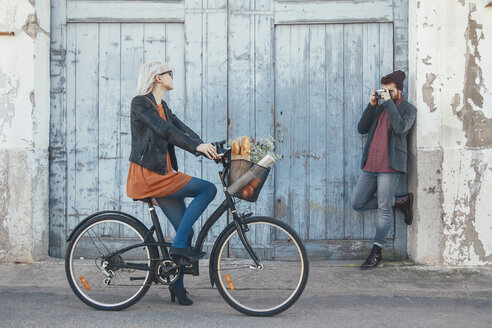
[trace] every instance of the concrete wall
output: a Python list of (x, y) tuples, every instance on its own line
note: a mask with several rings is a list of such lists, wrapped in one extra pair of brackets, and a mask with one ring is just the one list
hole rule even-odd
[(47, 256), (48, 244), (48, 160), (50, 104), (49, 73), (49, 24), (50, 4), (49, 0), (0, 0), (0, 32), (14, 32), (13, 36), (0, 36), (0, 213), (0, 260), (29, 262)]
[(411, 175), (409, 185), (416, 194), (416, 222), (409, 228), (408, 250), (411, 257), (419, 263), (454, 265), (492, 265), (492, 163), (492, 121), (492, 1), (473, 0), (430, 1), (409, 1), (409, 100), (418, 107), (418, 119), (415, 133)]

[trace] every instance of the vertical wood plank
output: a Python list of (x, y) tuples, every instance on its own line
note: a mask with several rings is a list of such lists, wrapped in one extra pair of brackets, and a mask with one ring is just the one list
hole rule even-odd
[(308, 201), (309, 211), (309, 239), (324, 239), (326, 235), (325, 226), (325, 222), (328, 216), (326, 210), (326, 189), (327, 177), (326, 160), (327, 156), (326, 151), (326, 136), (327, 118), (325, 90), (328, 88), (325, 84), (326, 59), (325, 48), (325, 39), (326, 31), (324, 25), (314, 25), (309, 27), (310, 31), (309, 54), (309, 113), (310, 113), (308, 129), (309, 137), (309, 166), (308, 179), (309, 197)]
[(380, 71), (379, 73), (380, 77), (381, 77), (390, 73), (394, 70), (394, 60), (393, 51), (394, 47), (393, 40), (393, 23), (380, 23), (379, 34), (380, 45), (379, 60)]
[[(256, 128), (255, 135), (258, 137), (263, 137), (274, 136), (274, 66), (273, 68), (274, 56), (273, 50), (274, 44), (274, 16), (273, 15), (255, 15), (252, 19), (255, 28), (254, 33), (254, 45), (252, 45), (254, 56), (254, 69), (255, 83), (254, 81), (255, 113)], [(277, 161), (277, 163), (272, 169), (267, 181), (263, 187), (259, 199), (253, 209), (256, 215), (273, 216), (275, 203), (274, 188), (274, 172), (277, 165), (281, 165), (283, 161)], [(257, 242), (267, 245), (270, 238), (270, 234), (267, 228), (266, 231), (257, 231)], [(269, 6), (273, 6), (273, 1), (265, 1), (263, 2), (255, 2), (255, 10), (269, 10)]]
[(67, 60), (66, 77), (67, 81), (66, 100), (66, 123), (67, 121), (66, 136), (67, 166), (66, 170), (67, 174), (67, 186), (66, 190), (67, 206), (66, 210), (67, 220), (66, 224), (67, 230), (67, 234), (70, 234), (80, 220), (80, 216), (78, 212), (78, 208), (76, 202), (76, 182), (75, 178), (76, 160), (76, 123), (75, 119), (76, 115), (76, 83), (77, 63), (78, 59), (76, 45), (76, 36), (77, 24), (67, 24)]
[(252, 30), (254, 33), (254, 27), (251, 23), (251, 16), (244, 14), (235, 15), (231, 14), (229, 17), (229, 63), (229, 91), (228, 95), (229, 101), (229, 132), (232, 139), (241, 136), (254, 136), (256, 123), (255, 118), (255, 108), (254, 85), (255, 74), (253, 65), (254, 61), (254, 40), (251, 36)]
[[(217, 9), (206, 13), (204, 22), (205, 26), (204, 45), (203, 54), (204, 58), (203, 65), (203, 96), (202, 119), (202, 139), (206, 142), (211, 142), (224, 139), (227, 135), (227, 8), (222, 1), (208, 2), (210, 8)], [(218, 174), (219, 168), (215, 162), (203, 158), (202, 174), (202, 178), (215, 183), (219, 191), (221, 190), (219, 183)], [(223, 197), (216, 197), (210, 204), (201, 217), (200, 222), (195, 225), (196, 229), (199, 229), (214, 210), (222, 201)], [(208, 240), (215, 240), (225, 225), (225, 220), (219, 220), (214, 226), (209, 233)]]
[(309, 219), (309, 204), (310, 196), (308, 179), (310, 172), (309, 150), (310, 146), (309, 129), (305, 128), (309, 126), (310, 116), (310, 107), (309, 90), (310, 86), (309, 73), (310, 69), (309, 52), (310, 30), (308, 26), (297, 26), (293, 29), (291, 50), (295, 61), (299, 64), (291, 68), (292, 76), (292, 80), (296, 85), (291, 87), (292, 100), (294, 108), (291, 120), (292, 129), (294, 132), (291, 138), (292, 143), (290, 151), (293, 155), (291, 163), (292, 171), (291, 182), (293, 186), (293, 195), (292, 204), (297, 213), (293, 217), (293, 226), (302, 238), (308, 238)]
[(99, 125), (98, 129), (99, 139), (98, 151), (99, 189), (99, 210), (119, 210), (120, 188), (126, 187), (122, 182), (120, 166), (120, 155), (119, 151), (120, 131), (119, 119), (120, 111), (120, 69), (121, 65), (120, 60), (120, 23), (100, 24), (99, 65), (99, 105), (98, 109), (99, 115)]
[[(403, 70), (408, 75), (408, 1), (404, 0), (393, 0), (394, 34), (394, 50), (395, 56), (394, 60), (395, 66), (394, 64), (395, 69), (399, 69)], [(408, 94), (408, 88), (406, 83), (404, 89), (404, 94)]]
[(146, 63), (157, 61), (165, 62), (166, 58), (166, 45), (167, 41), (166, 36), (166, 24), (156, 23), (148, 23), (143, 25), (143, 47), (144, 45), (143, 54), (144, 58), (143, 62)]
[(325, 152), (327, 155), (325, 160), (326, 174), (326, 184), (325, 182), (326, 194), (325, 208), (327, 215), (325, 232), (326, 231), (325, 239), (345, 239), (345, 219), (344, 200), (352, 196), (345, 193), (345, 165), (344, 138), (345, 129), (344, 112), (344, 58), (343, 37), (343, 24), (331, 24), (326, 26), (326, 34), (325, 38), (326, 48), (325, 54), (326, 70), (325, 74), (326, 102), (326, 127), (323, 141), (326, 142)]
[[(167, 103), (175, 114), (186, 124), (189, 125), (189, 122), (184, 119), (185, 107), (186, 102), (185, 95), (185, 80), (186, 76), (185, 67), (185, 56), (184, 33), (184, 24), (170, 24), (166, 24), (166, 49), (165, 60), (174, 73), (173, 83), (174, 89), (166, 94), (165, 99)], [(179, 150), (180, 157), (184, 158), (184, 154), (182, 150)], [(181, 167), (183, 163), (182, 159), (179, 163)]]
[(121, 211), (125, 212), (138, 218), (147, 225), (151, 222), (147, 211), (144, 211), (144, 205), (140, 203), (136, 203), (126, 195), (126, 183), (129, 167), (129, 157), (131, 149), (130, 110), (132, 98), (137, 95), (137, 82), (139, 69), (144, 62), (144, 52), (143, 43), (144, 37), (143, 28), (143, 24), (131, 24), (121, 24), (121, 92), (120, 99), (121, 107), (119, 123), (120, 123), (120, 155), (121, 153), (120, 165), (122, 181), (122, 187), (120, 193), (120, 201)]
[[(184, 78), (184, 101), (183, 121), (201, 137), (205, 141), (202, 128), (203, 90), (203, 68), (204, 64), (203, 57), (203, 43), (205, 36), (205, 15), (200, 11), (202, 4), (201, 0), (185, 1), (184, 47), (184, 59), (185, 59), (183, 76)], [(201, 178), (202, 174), (202, 158), (187, 152), (183, 152), (184, 163), (179, 167), (182, 171), (191, 176)], [(194, 226), (195, 232), (194, 241), (203, 222), (200, 221)]]
[[(169, 40), (168, 42), (167, 24), (157, 23), (148, 23), (143, 25), (143, 63), (156, 62), (154, 61), (165, 62), (169, 67), (169, 69), (174, 69), (167, 60), (166, 56), (168, 52)], [(175, 234), (174, 229), (162, 211), (157, 211), (163, 233), (166, 239), (173, 238)], [(145, 219), (148, 224), (151, 224), (150, 215), (145, 213), (143, 215), (147, 217)], [(157, 103), (160, 103), (160, 99), (156, 99)], [(176, 90), (172, 90), (167, 93), (172, 93)], [(146, 204), (144, 205), (144, 213), (145, 211)]]
[(99, 24), (93, 23), (79, 24), (76, 30), (77, 57), (76, 70), (75, 128), (76, 134), (76, 161), (75, 165), (76, 203), (78, 213), (87, 216), (98, 210), (98, 184), (99, 180), (98, 171), (98, 131), (99, 113), (98, 109), (99, 95), (98, 89), (99, 75), (99, 55), (98, 46), (92, 46), (99, 43)]
[(275, 71), (274, 75), (275, 95), (275, 104), (274, 108), (275, 112), (275, 134), (277, 153), (285, 157), (276, 166), (274, 171), (275, 201), (275, 217), (291, 225), (292, 207), (289, 202), (291, 191), (290, 171), (291, 167), (290, 163), (292, 155), (289, 148), (291, 143), (290, 142), (291, 128), (289, 124), (291, 115), (290, 91), (291, 79), (290, 69), (291, 65), (290, 40), (290, 32), (292, 27), (288, 25), (275, 26)]
[(345, 119), (344, 153), (346, 154), (346, 169), (345, 173), (346, 185), (345, 201), (346, 215), (345, 236), (349, 239), (360, 239), (363, 237), (362, 220), (361, 215), (351, 209), (350, 198), (352, 194), (360, 172), (360, 156), (363, 146), (361, 137), (358, 132), (356, 125), (364, 108), (361, 101), (362, 97), (362, 51), (363, 47), (362, 38), (362, 26), (359, 24), (348, 24), (344, 26), (344, 74), (345, 78), (344, 89)]
[(66, 168), (67, 162), (66, 123), (66, 83), (67, 47), (66, 41), (67, 29), (65, 13), (66, 11), (66, 2), (62, 0), (53, 0), (51, 3), (52, 10), (51, 19), (51, 59), (50, 63), (51, 79), (50, 144), (49, 150), (50, 154), (50, 206), (49, 249), (49, 255), (56, 257), (63, 257), (63, 251), (66, 247), (66, 222), (67, 218), (66, 214), (67, 177)]
[[(363, 65), (362, 69), (363, 73), (363, 81), (361, 95), (361, 103), (363, 107), (367, 106), (369, 97), (373, 89), (380, 87), (379, 68), (379, 57), (380, 51), (391, 51), (391, 49), (380, 49), (379, 42), (379, 24), (363, 24)], [(373, 239), (375, 235), (377, 219), (377, 212), (374, 210), (360, 213), (363, 224), (363, 237), (366, 239)], [(362, 140), (364, 145), (368, 135), (363, 135)]]
[[(228, 16), (228, 114), (228, 136), (232, 139), (243, 136), (258, 138), (262, 136), (256, 135), (256, 126), (257, 122), (256, 118), (255, 97), (255, 71), (254, 67), (255, 59), (255, 36), (254, 15), (250, 14), (252, 0), (241, 2), (230, 2)], [(241, 202), (241, 210), (247, 212), (251, 212), (253, 204), (246, 202)]]
[[(381, 23), (379, 31), (380, 47), (380, 75), (381, 77), (390, 73), (394, 70), (394, 59), (393, 52), (394, 54), (393, 31), (393, 23)], [(394, 216), (387, 236), (388, 240), (394, 239), (395, 231), (395, 219)]]
[[(174, 89), (170, 91), (166, 94), (164, 99), (171, 109), (174, 114), (182, 121), (189, 126), (190, 120), (185, 118), (185, 80), (186, 76), (185, 67), (184, 24), (170, 24), (170, 23), (166, 25), (166, 47), (165, 60), (168, 64), (169, 68), (173, 70), (174, 74), (173, 83)], [(177, 161), (178, 159), (178, 170), (187, 173), (184, 169), (185, 151), (175, 146)], [(170, 222), (166, 222), (166, 236), (174, 237), (175, 232)], [(194, 158), (190, 159), (196, 161), (195, 155), (189, 154)]]

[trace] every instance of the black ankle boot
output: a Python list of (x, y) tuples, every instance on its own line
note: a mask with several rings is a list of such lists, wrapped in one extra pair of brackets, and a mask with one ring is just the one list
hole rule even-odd
[(382, 248), (376, 245), (373, 245), (373, 247), (369, 255), (366, 260), (365, 260), (361, 266), (361, 270), (373, 269), (381, 265), (382, 267), (382, 260), (383, 262), (382, 253)]
[(169, 285), (169, 289), (171, 296), (171, 301), (175, 303), (175, 299), (177, 296), (178, 302), (181, 305), (192, 305), (193, 301), (187, 296), (188, 293), (185, 288), (181, 289), (176, 289), (173, 285)]
[(169, 250), (169, 254), (174, 258), (175, 257), (183, 257), (189, 260), (190, 261), (196, 261), (205, 256), (207, 252), (198, 252), (194, 250), (191, 246), (189, 246), (185, 248), (178, 248), (171, 246)]
[(404, 216), (404, 220), (407, 225), (411, 225), (413, 220), (412, 206), (413, 204), (413, 193), (409, 193), (404, 195), (398, 196), (395, 197), (395, 205), (394, 207), (399, 209), (399, 210), (403, 212)]

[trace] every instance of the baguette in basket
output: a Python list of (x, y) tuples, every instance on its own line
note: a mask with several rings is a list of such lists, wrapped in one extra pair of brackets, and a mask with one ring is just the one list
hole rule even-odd
[(233, 164), (231, 165), (231, 169), (230, 176), (232, 181), (235, 181), (247, 171), (250, 167), (250, 163), (251, 143), (250, 139), (246, 136), (243, 136), (240, 144), (238, 140), (233, 140), (232, 142), (231, 159), (233, 160)]

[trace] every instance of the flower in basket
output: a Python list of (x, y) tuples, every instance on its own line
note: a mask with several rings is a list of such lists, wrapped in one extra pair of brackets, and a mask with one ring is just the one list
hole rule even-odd
[(274, 144), (275, 140), (271, 135), (266, 138), (261, 138), (256, 140), (252, 137), (251, 148), (251, 162), (258, 163), (262, 159), (269, 153), (275, 160), (283, 158), (274, 152), (275, 145)]

